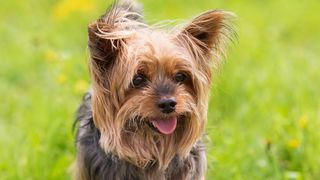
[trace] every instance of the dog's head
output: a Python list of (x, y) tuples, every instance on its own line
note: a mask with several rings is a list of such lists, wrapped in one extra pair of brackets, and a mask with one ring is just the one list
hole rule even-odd
[(166, 168), (174, 156), (185, 157), (202, 134), (207, 113), (208, 95), (211, 79), (211, 70), (214, 61), (218, 61), (221, 54), (224, 41), (230, 31), (230, 27), (226, 24), (229, 14), (222, 11), (209, 11), (197, 17), (182, 29), (171, 32), (165, 31), (150, 27), (141, 22), (138, 14), (121, 9), (113, 8), (108, 13), (89, 25), (89, 34), (90, 66), (93, 85), (93, 111), (94, 123), (101, 133), (100, 145), (107, 152), (111, 152), (126, 160), (140, 167), (144, 167), (151, 163), (156, 163), (159, 168)]

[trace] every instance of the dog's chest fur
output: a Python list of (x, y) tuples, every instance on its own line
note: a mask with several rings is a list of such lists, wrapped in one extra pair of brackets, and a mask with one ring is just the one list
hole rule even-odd
[(94, 126), (91, 107), (91, 94), (87, 93), (84, 97), (83, 102), (78, 111), (77, 118), (80, 127), (79, 128), (77, 133), (78, 165), (77, 179), (105, 179), (120, 180), (124, 179), (129, 180), (159, 180), (170, 179), (174, 180), (185, 179), (202, 179), (203, 173), (205, 171), (206, 165), (205, 152), (202, 144), (199, 142), (195, 145), (187, 158), (182, 160), (177, 157), (174, 158), (166, 170), (158, 170), (156, 162), (143, 169), (136, 166), (124, 160), (119, 159), (119, 158), (111, 153), (105, 153), (101, 148), (99, 144), (100, 134), (99, 130)]

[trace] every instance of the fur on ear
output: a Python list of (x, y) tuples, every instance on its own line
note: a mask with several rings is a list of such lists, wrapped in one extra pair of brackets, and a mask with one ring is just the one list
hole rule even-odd
[[(103, 24), (98, 22), (93, 22), (95, 23), (90, 24), (88, 28), (88, 32), (89, 40), (88, 45), (90, 52), (91, 60), (90, 62), (92, 70), (96, 70), (98, 71), (93, 71), (93, 73), (100, 73), (108, 71), (108, 69), (114, 61), (118, 53), (119, 49), (120, 48), (116, 46), (118, 40), (114, 40), (101, 37), (101, 33), (103, 28)], [(93, 75), (101, 76), (104, 74), (94, 74)]]
[(91, 59), (89, 63), (93, 80), (100, 83), (97, 84), (105, 84), (106, 76), (113, 64), (122, 49), (126, 48), (126, 39), (130, 37), (134, 33), (134, 29), (138, 27), (142, 27), (146, 26), (143, 22), (142, 16), (140, 15), (141, 11), (141, 7), (126, 1), (121, 2), (117, 2), (110, 7), (106, 14), (102, 16), (97, 20), (88, 25), (88, 32), (89, 40), (88, 45)]
[(184, 42), (187, 41), (191, 49), (190, 49), (196, 57), (203, 57), (203, 56), (207, 57), (212, 55), (212, 50), (214, 51), (214, 55), (219, 57), (221, 55), (225, 55), (224, 50), (226, 45), (228, 41), (232, 41), (236, 35), (234, 31), (230, 22), (231, 18), (235, 16), (232, 13), (224, 11), (216, 10), (211, 10), (200, 15), (192, 20), (178, 35), (178, 39), (183, 39)]

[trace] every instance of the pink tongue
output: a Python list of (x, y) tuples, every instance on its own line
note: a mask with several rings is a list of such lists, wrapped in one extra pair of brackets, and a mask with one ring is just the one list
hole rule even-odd
[(167, 135), (173, 133), (174, 129), (175, 130), (177, 123), (177, 118), (175, 117), (171, 117), (173, 118), (163, 119), (156, 119), (152, 120), (152, 122), (160, 132)]

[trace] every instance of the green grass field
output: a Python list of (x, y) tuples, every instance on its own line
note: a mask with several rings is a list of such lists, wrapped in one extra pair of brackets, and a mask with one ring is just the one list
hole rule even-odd
[[(146, 18), (150, 23), (166, 19), (189, 19), (200, 12), (214, 8), (229, 10), (237, 13), (236, 28), (239, 38), (237, 43), (231, 45), (226, 63), (216, 77), (211, 96), (207, 128), (210, 139), (207, 150), (208, 162), (208, 170), (207, 179), (312, 179), (320, 179), (320, 24), (320, 1), (316, 0), (301, 1), (297, 0), (241, 1), (211, 0), (166, 0), (160, 1), (144, 0)], [(31, 0), (27, 1), (3, 0), (0, 4), (0, 140), (0, 179), (70, 179), (75, 156), (74, 135), (72, 128), (75, 112), (83, 94), (90, 85), (87, 64), (88, 51), (86, 47), (87, 37), (87, 24), (103, 13), (110, 1), (100, 0)]]

